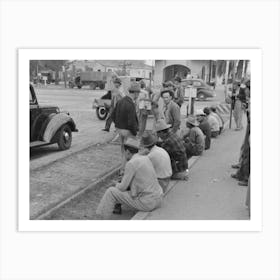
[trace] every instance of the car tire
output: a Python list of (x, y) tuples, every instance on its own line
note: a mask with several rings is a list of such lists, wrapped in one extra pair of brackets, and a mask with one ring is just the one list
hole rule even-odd
[(96, 112), (98, 119), (103, 120), (105, 120), (108, 114), (108, 110), (103, 106), (99, 106), (101, 107), (96, 108)]
[(90, 89), (95, 90), (97, 86), (96, 83), (92, 82), (91, 84), (90, 82)]
[(72, 132), (70, 126), (67, 124), (66, 124), (62, 126), (58, 132), (58, 138), (57, 143), (60, 150), (66, 150), (70, 148), (71, 147), (72, 139)]
[(79, 90), (80, 89), (83, 87), (80, 85), (77, 86)]
[(197, 96), (198, 100), (201, 101), (205, 101), (206, 99), (206, 98), (205, 94), (201, 93), (200, 92)]

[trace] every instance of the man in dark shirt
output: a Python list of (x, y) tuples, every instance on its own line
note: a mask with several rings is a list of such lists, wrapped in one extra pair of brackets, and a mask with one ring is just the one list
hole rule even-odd
[(137, 135), (138, 127), (138, 121), (136, 111), (135, 101), (137, 98), (140, 91), (140, 85), (136, 82), (132, 84), (128, 90), (129, 94), (117, 102), (115, 109), (112, 114), (112, 118), (118, 131), (120, 137), (123, 167), (123, 169), (126, 161), (124, 155), (124, 144), (128, 137), (134, 137)]
[(188, 169), (188, 164), (185, 147), (184, 145), (184, 141), (169, 129), (171, 126), (162, 119), (160, 119), (155, 126), (157, 134), (162, 140), (161, 147), (165, 149), (168, 153), (170, 157), (171, 161), (172, 171), (172, 179), (179, 180), (188, 180), (188, 175), (186, 170)]
[(196, 115), (197, 119), (199, 123), (199, 127), (202, 131), (205, 136), (205, 150), (210, 149), (211, 141), (211, 130), (210, 125), (207, 120), (205, 113), (204, 114), (203, 110), (197, 110)]

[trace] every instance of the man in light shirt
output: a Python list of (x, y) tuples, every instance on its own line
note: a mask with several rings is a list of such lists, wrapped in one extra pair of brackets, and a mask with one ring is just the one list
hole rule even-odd
[(99, 215), (101, 219), (109, 219), (116, 204), (123, 204), (133, 210), (144, 211), (148, 212), (160, 206), (163, 194), (162, 189), (158, 182), (151, 160), (145, 155), (141, 155), (138, 153), (140, 145), (139, 140), (130, 138), (124, 143), (125, 155), (127, 162), (125, 168), (124, 175), (121, 182), (116, 184), (116, 186), (108, 188), (101, 200), (96, 211), (97, 215)]
[(218, 120), (212, 115), (210, 109), (207, 107), (203, 109), (203, 111), (206, 115), (206, 117), (211, 129), (211, 136), (212, 138), (216, 138), (219, 134), (220, 129)]
[(151, 132), (145, 131), (142, 136), (141, 143), (145, 150), (144, 153), (146, 153), (152, 163), (156, 173), (158, 181), (161, 186), (163, 190), (163, 192), (165, 192), (168, 186), (170, 179), (172, 175), (172, 170), (170, 157), (168, 153), (162, 148), (157, 146), (156, 143), (157, 139), (155, 135)]

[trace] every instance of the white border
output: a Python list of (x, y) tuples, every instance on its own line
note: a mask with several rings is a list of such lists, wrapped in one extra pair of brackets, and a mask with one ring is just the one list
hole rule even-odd
[[(171, 231), (214, 231), (262, 231), (262, 160), (261, 156), (262, 146), (262, 106), (262, 54), (260, 49), (18, 49), (18, 67), (19, 86), (18, 95), (19, 101), (18, 124), (19, 134), (18, 144), (19, 158), (18, 165), (19, 175), (18, 180), (19, 184), (18, 188), (19, 196), (18, 219), (18, 231), (78, 231), (121, 231)], [(246, 221), (196, 221), (135, 221), (61, 221), (45, 221), (29, 220), (29, 126), (29, 105), (27, 96), (29, 96), (29, 60), (40, 60), (43, 59), (59, 59), (64, 60), (75, 59), (79, 60), (124, 59), (143, 59), (148, 60), (161, 59), (184, 60), (217, 60), (221, 59), (226, 60), (251, 60), (251, 84), (253, 93), (251, 97), (251, 117), (252, 121), (251, 126), (251, 184), (253, 187), (251, 191), (251, 219)]]

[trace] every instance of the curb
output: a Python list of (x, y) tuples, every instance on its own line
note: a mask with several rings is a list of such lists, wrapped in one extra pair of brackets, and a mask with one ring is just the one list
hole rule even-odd
[(112, 168), (108, 171), (103, 172), (101, 175), (90, 184), (67, 197), (66, 199), (64, 198), (54, 205), (47, 209), (41, 211), (41, 213), (34, 217), (29, 218), (35, 220), (41, 220), (45, 219), (53, 213), (53, 212), (62, 207), (69, 202), (74, 199), (81, 195), (92, 188), (97, 186), (105, 181), (110, 179), (116, 175), (119, 171), (121, 166), (120, 163)]
[[(149, 216), (152, 211), (150, 212), (139, 211), (130, 219), (133, 220), (144, 220)], [(169, 192), (175, 187), (178, 182), (181, 182), (177, 180), (172, 181), (172, 179), (169, 184), (165, 193), (164, 192), (164, 197), (166, 197)], [(202, 157), (203, 156), (194, 156), (196, 157), (192, 157), (189, 161), (189, 169), (191, 169), (198, 160), (198, 159)], [(229, 122), (229, 120), (228, 120), (224, 123), (224, 127), (227, 128), (228, 128)]]

